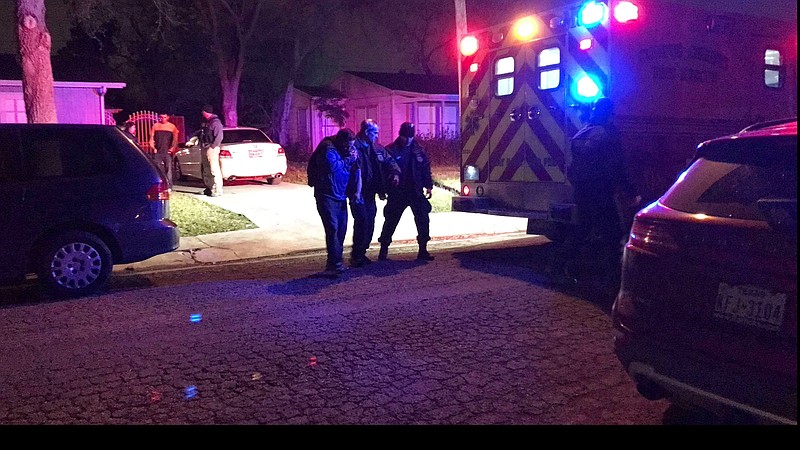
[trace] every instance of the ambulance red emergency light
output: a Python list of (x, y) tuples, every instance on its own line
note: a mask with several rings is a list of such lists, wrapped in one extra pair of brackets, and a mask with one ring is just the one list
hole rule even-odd
[(552, 236), (575, 219), (570, 187), (565, 175), (570, 158), (569, 139), (581, 128), (592, 103), (601, 96), (613, 99), (627, 161), (629, 176), (646, 201), (655, 199), (674, 181), (692, 155), (697, 144), (713, 137), (735, 132), (756, 121), (797, 116), (797, 22), (698, 9), (665, 0), (611, 1), (583, 1), (563, 8), (546, 11), (470, 33), (459, 42), (461, 57), (460, 89), (462, 154), (461, 159), (461, 195), (453, 197), (453, 210), (529, 217), (528, 232)]

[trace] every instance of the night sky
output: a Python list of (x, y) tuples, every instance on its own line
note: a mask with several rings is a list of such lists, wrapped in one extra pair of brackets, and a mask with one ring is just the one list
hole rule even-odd
[[(721, 12), (735, 12), (766, 16), (796, 22), (797, 18), (797, 6), (794, 0), (671, 0), (680, 3), (695, 5), (712, 5)], [(60, 0), (46, 0), (48, 25), (53, 41), (53, 47), (54, 51), (63, 45), (69, 37), (69, 19), (65, 8)], [(15, 0), (0, 0), (0, 53), (16, 53), (16, 39), (14, 33), (14, 8)], [(472, 17), (479, 9), (496, 10), (498, 9), (485, 6), (494, 3), (508, 4), (508, 0), (467, 0), (467, 17), (469, 29), (475, 29), (470, 25), (474, 21), (478, 21), (479, 17)], [(530, 5), (554, 5), (567, 3), (559, 0), (542, 0), (544, 1), (514, 2), (516, 8), (524, 7), (526, 3)], [(488, 14), (481, 13), (481, 19)], [(369, 0), (363, 1), (368, 4)]]

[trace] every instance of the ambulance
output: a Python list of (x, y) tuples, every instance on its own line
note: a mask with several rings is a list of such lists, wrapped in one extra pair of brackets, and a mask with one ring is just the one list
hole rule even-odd
[(669, 0), (586, 1), (522, 17), (465, 35), (460, 41), (461, 193), (452, 199), (452, 210), (528, 217), (528, 233), (556, 237), (576, 218), (566, 171), (570, 162), (569, 141), (584, 124), (592, 103), (601, 97), (609, 97), (615, 105), (615, 123), (620, 131), (629, 178), (646, 201), (656, 200), (674, 181), (692, 157), (697, 144), (714, 137), (734, 133), (755, 122), (797, 116), (797, 17), (784, 21), (741, 13), (712, 11)]

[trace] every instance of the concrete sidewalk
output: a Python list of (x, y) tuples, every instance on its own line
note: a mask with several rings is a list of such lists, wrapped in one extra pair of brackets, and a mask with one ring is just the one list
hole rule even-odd
[[(258, 225), (258, 229), (245, 230), (181, 238), (179, 249), (141, 262), (115, 266), (114, 271), (145, 271), (233, 261), (237, 260), (325, 251), (324, 231), (309, 187), (283, 183), (277, 186), (226, 186), (225, 195), (214, 198), (198, 195), (199, 189), (177, 186), (176, 191), (194, 195), (202, 200), (244, 215)], [(433, 242), (445, 240), (450, 241), (485, 236), (525, 232), (528, 220), (521, 218), (459, 212), (431, 213), (430, 233)], [(392, 247), (407, 245), (416, 245), (417, 234), (411, 210), (407, 208), (394, 234)], [(379, 202), (373, 243), (367, 255), (376, 259), (379, 246), (377, 241), (383, 222), (382, 211), (384, 202)], [(345, 263), (352, 243), (352, 217), (350, 217), (345, 242)]]

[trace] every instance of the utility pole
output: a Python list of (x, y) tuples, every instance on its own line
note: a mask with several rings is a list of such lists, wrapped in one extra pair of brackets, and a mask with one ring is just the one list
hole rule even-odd
[(467, 26), (466, 9), (465, 0), (455, 0), (455, 9), (456, 27), (457, 35), (456, 33), (457, 42), (459, 42), (463, 36), (467, 34)]
[(467, 33), (467, 28), (466, 7), (465, 0), (455, 0), (456, 36), (456, 47), (458, 87), (458, 91), (459, 117), (462, 111), (461, 72), (462, 69), (461, 64), (460, 41)]

